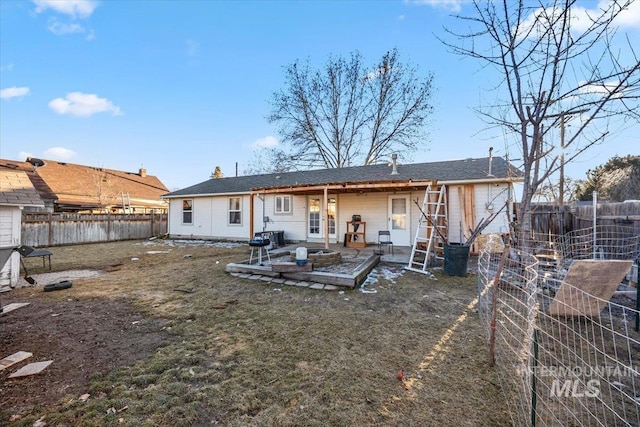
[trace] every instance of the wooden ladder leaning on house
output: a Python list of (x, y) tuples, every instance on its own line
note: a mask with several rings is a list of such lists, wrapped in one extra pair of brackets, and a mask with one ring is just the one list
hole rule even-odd
[(123, 191), (121, 194), (122, 200), (122, 213), (124, 214), (128, 214), (132, 213), (130, 198), (129, 193), (126, 193), (126, 195)]
[(419, 219), (413, 244), (409, 263), (406, 269), (421, 273), (428, 273), (427, 268), (432, 265), (430, 261), (435, 264), (436, 259), (443, 259), (444, 242), (441, 236), (447, 236), (447, 207), (446, 188), (443, 184), (438, 188), (432, 188), (430, 184), (426, 189)]

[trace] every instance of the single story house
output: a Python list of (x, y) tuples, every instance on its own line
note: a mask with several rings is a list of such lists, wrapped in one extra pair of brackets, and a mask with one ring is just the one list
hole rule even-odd
[(319, 170), (313, 170), (211, 179), (164, 195), (169, 204), (168, 233), (174, 238), (248, 240), (261, 231), (283, 231), (286, 241), (307, 242), (343, 243), (351, 230), (353, 216), (358, 214), (363, 223), (360, 229), (368, 243), (377, 243), (379, 230), (389, 230), (395, 246), (412, 246), (416, 236), (427, 189), (434, 193), (442, 189), (447, 201), (439, 208), (443, 210), (446, 231), (450, 242), (461, 242), (469, 228), (474, 228), (477, 223), (505, 205), (504, 215), (500, 215), (485, 229), (484, 233), (507, 233), (513, 211), (513, 183), (522, 181), (522, 172), (500, 157), (482, 158), (399, 165), (395, 163)]
[[(21, 233), (22, 209), (29, 207), (44, 207), (44, 203), (25, 172), (21, 171), (0, 168), (0, 248), (6, 248), (15, 247), (21, 245)], [(18, 281), (20, 269), (20, 255), (14, 251), (10, 258), (4, 265), (0, 265), (0, 292), (10, 287), (15, 287)]]
[(24, 211), (49, 213), (58, 212), (100, 212), (123, 213), (166, 213), (166, 202), (160, 197), (169, 191), (157, 177), (147, 174), (145, 169), (141, 169), (136, 173), (49, 160), (27, 158), (24, 162), (0, 159), (0, 167), (25, 172), (45, 204), (45, 209), (28, 209)]

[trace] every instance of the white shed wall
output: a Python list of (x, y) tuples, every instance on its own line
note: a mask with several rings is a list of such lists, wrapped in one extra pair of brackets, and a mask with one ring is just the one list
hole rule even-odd
[[(21, 211), (19, 207), (9, 206), (0, 206), (0, 246), (4, 247), (13, 246), (17, 246), (21, 244)], [(0, 266), (0, 288), (8, 286), (14, 287), (17, 283), (20, 271), (19, 254), (14, 253), (10, 259), (4, 266)]]

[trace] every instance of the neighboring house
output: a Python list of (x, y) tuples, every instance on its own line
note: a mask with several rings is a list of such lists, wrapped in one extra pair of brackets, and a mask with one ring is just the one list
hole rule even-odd
[(57, 161), (29, 158), (24, 162), (0, 159), (0, 167), (25, 172), (45, 204), (45, 209), (36, 212), (88, 212), (135, 213), (166, 212), (167, 204), (161, 198), (168, 190), (158, 178), (147, 174), (145, 169), (141, 169), (136, 173), (80, 165)]
[[(427, 186), (434, 190), (444, 186), (447, 197), (447, 222), (449, 242), (460, 242), (463, 233), (513, 199), (513, 182), (522, 182), (522, 173), (503, 159), (486, 158), (399, 165), (375, 165), (212, 179), (165, 195), (169, 203), (168, 234), (175, 238), (247, 240), (262, 230), (284, 231), (284, 238), (289, 241), (337, 243), (343, 242), (353, 215), (359, 215), (366, 224), (366, 239), (369, 244), (377, 242), (379, 230), (389, 230), (394, 245), (410, 247), (413, 243)], [(504, 215), (499, 215), (493, 223), (485, 229), (484, 233), (507, 233), (514, 206), (509, 203)]]
[[(23, 208), (34, 207), (44, 208), (44, 204), (25, 172), (21, 171), (0, 168), (0, 247), (6, 248), (19, 246), (21, 242), (21, 212)], [(20, 255), (15, 251), (5, 265), (0, 266), (0, 292), (8, 287), (14, 287), (18, 280), (20, 269)]]

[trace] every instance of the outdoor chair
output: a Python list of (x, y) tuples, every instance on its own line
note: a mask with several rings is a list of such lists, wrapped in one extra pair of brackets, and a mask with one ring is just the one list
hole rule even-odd
[(394, 255), (394, 250), (393, 243), (390, 236), (390, 231), (386, 230), (382, 230), (378, 231), (378, 250), (380, 253), (384, 253), (383, 249), (383, 246), (388, 246), (390, 249), (391, 254)]

